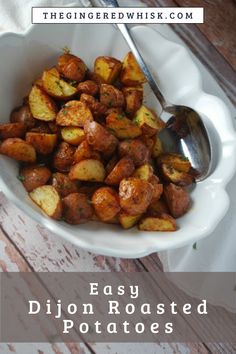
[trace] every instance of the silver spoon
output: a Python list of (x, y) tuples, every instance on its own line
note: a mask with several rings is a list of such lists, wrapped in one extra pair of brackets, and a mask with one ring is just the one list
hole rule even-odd
[[(168, 102), (166, 100), (159, 89), (157, 84), (152, 75), (133, 40), (126, 24), (116, 24), (126, 41), (145, 76), (152, 90), (162, 107), (161, 117), (167, 114), (172, 117), (167, 121), (165, 129), (160, 133), (160, 137), (163, 143), (165, 151), (177, 153), (181, 154), (188, 158), (191, 163), (193, 168), (197, 171), (196, 176), (196, 181), (204, 180), (209, 174), (211, 167), (212, 156), (211, 151), (211, 145), (207, 131), (201, 118), (196, 111), (189, 107), (181, 105), (175, 105)], [(119, 7), (117, 0), (100, 0), (103, 6), (108, 7)]]

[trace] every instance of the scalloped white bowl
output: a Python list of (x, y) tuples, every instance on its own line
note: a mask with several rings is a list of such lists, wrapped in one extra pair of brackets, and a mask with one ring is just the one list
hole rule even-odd
[[(91, 222), (80, 226), (71, 226), (61, 222), (55, 222), (43, 214), (37, 206), (32, 203), (22, 185), (17, 179), (18, 171), (17, 163), (6, 157), (0, 155), (0, 188), (18, 207), (38, 222), (54, 233), (79, 247), (99, 254), (129, 258), (135, 258), (147, 255), (153, 252), (175, 248), (189, 244), (211, 233), (223, 217), (229, 207), (229, 199), (225, 189), (228, 182), (234, 174), (236, 167), (236, 137), (229, 111), (225, 105), (219, 98), (202, 92), (200, 73), (186, 49), (182, 46), (168, 40), (156, 31), (145, 26), (137, 26), (131, 30), (145, 59), (158, 79), (162, 92), (170, 102), (187, 105), (202, 113), (212, 141), (213, 155), (213, 170), (207, 179), (199, 183), (191, 194), (193, 205), (190, 211), (183, 217), (178, 220), (179, 230), (173, 233), (169, 232), (140, 232), (135, 228), (125, 231), (117, 226)], [(39, 76), (44, 68), (53, 64), (62, 48), (66, 45), (76, 54), (83, 58), (91, 68), (94, 58), (99, 55), (110, 55), (121, 59), (129, 49), (118, 31), (111, 25), (104, 25), (36, 25), (22, 35), (7, 33), (0, 37), (0, 50), (1, 54), (0, 69), (0, 119), (2, 123), (9, 121), (9, 114), (13, 107), (20, 104), (22, 98), (29, 91), (32, 81)], [(148, 105), (158, 110), (158, 104), (151, 93), (147, 90), (145, 99)]]

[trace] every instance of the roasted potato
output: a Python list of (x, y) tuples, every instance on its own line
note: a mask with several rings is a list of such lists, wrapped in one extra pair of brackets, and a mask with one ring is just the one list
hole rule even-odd
[(148, 216), (141, 219), (138, 226), (139, 230), (146, 231), (176, 231), (177, 229), (176, 220), (171, 216), (167, 214), (161, 214), (158, 216), (154, 217), (150, 217)]
[(156, 135), (154, 138), (154, 142), (151, 153), (152, 157), (155, 158), (162, 154), (163, 153), (163, 149), (162, 142)]
[(56, 68), (52, 68), (48, 70), (43, 71), (42, 80), (43, 88), (49, 95), (54, 97), (58, 99), (68, 99), (75, 95), (78, 92), (76, 87), (73, 86), (64, 80), (61, 79), (58, 71)]
[(164, 199), (160, 198), (160, 199), (153, 200), (149, 206), (147, 210), (147, 215), (150, 216), (160, 216), (158, 215), (165, 213), (163, 214), (168, 214), (170, 213), (167, 205)]
[(148, 181), (152, 177), (153, 173), (153, 169), (151, 165), (149, 164), (144, 164), (135, 170), (133, 174), (133, 177)]
[(133, 52), (129, 52), (125, 57), (123, 61), (122, 70), (120, 76), (120, 80), (123, 85), (128, 86), (138, 86), (146, 82), (146, 79), (137, 62), (132, 53)]
[(152, 199), (153, 195), (153, 188), (151, 184), (147, 181), (132, 177), (124, 179), (120, 182), (119, 189), (120, 205), (122, 209), (131, 215), (135, 215), (144, 213), (148, 207)]
[(122, 67), (122, 63), (118, 60), (112, 57), (106, 56), (100, 56), (96, 58), (94, 65), (94, 72), (100, 77), (101, 77), (104, 82), (105, 83), (110, 84), (114, 82), (117, 78), (119, 75)]
[(145, 144), (140, 140), (138, 139), (132, 139), (134, 140), (129, 140), (120, 142), (119, 145), (119, 149), (118, 147), (120, 157), (127, 156), (128, 156), (132, 158), (135, 165), (136, 166), (140, 166), (144, 164), (149, 161), (149, 151)]
[(117, 138), (122, 139), (131, 139), (139, 137), (142, 133), (141, 129), (123, 114), (111, 113), (106, 118), (106, 125), (109, 131), (113, 133)]
[(24, 105), (15, 108), (11, 113), (10, 118), (10, 122), (13, 123), (23, 123), (26, 128), (29, 129), (33, 128), (35, 126), (36, 122), (30, 110), (30, 108), (28, 104), (24, 104)]
[(92, 96), (84, 93), (82, 95), (81, 93), (80, 100), (81, 102), (85, 103), (92, 113), (95, 119), (102, 117), (106, 114), (107, 110), (107, 107)]
[(0, 148), (0, 153), (18, 161), (33, 163), (36, 161), (36, 152), (33, 146), (27, 142), (19, 138), (8, 138), (1, 143)]
[(96, 190), (92, 197), (92, 203), (96, 213), (100, 220), (105, 221), (111, 220), (113, 218), (117, 215), (120, 210), (119, 197), (116, 191), (109, 187), (103, 187)]
[(133, 161), (130, 157), (126, 156), (127, 157), (124, 157), (116, 164), (108, 175), (105, 180), (105, 183), (109, 185), (119, 185), (122, 179), (126, 178), (131, 176), (135, 169)]
[(177, 218), (183, 215), (189, 210), (191, 202), (190, 199), (189, 193), (183, 188), (172, 183), (168, 184), (170, 185), (164, 186), (164, 194), (165, 200), (167, 204), (171, 214), (174, 218)]
[(155, 175), (154, 174), (149, 178), (148, 182), (152, 184), (153, 188), (153, 193), (152, 202), (159, 200), (163, 192), (163, 184), (161, 184), (159, 178)]
[(57, 191), (53, 186), (49, 185), (46, 185), (38, 187), (31, 192), (29, 194), (30, 198), (50, 217), (57, 220), (61, 219), (62, 213), (62, 204), (61, 199)]
[(100, 89), (100, 102), (109, 108), (116, 107), (123, 107), (124, 105), (124, 96), (122, 92), (118, 89), (111, 85), (105, 84), (101, 84)]
[(55, 104), (52, 98), (47, 94), (39, 87), (35, 85), (36, 86), (33, 86), (29, 95), (29, 104), (31, 112), (34, 118), (44, 121), (54, 121), (56, 118), (57, 113), (57, 109)]
[(21, 180), (26, 190), (29, 192), (33, 191), (36, 188), (44, 185), (47, 184), (47, 183), (51, 176), (51, 172), (47, 167), (43, 166), (39, 166), (35, 165), (36, 166), (32, 166), (24, 167), (20, 169), (18, 178)]
[(84, 140), (77, 148), (74, 155), (74, 162), (77, 163), (83, 160), (90, 159), (102, 160), (99, 152), (98, 151), (94, 151), (92, 147), (90, 146), (86, 140)]
[(74, 224), (75, 225), (84, 223), (91, 219), (93, 214), (93, 209), (89, 202), (87, 197), (85, 194), (79, 193), (72, 193), (63, 198), (63, 216), (65, 221), (70, 224)]
[(118, 214), (119, 220), (119, 221), (121, 225), (124, 229), (128, 229), (133, 227), (133, 226), (137, 224), (138, 221), (141, 217), (141, 215), (130, 215), (125, 212), (123, 210)]
[(87, 121), (84, 126), (84, 129), (87, 142), (91, 145), (93, 149), (98, 151), (103, 152), (108, 156), (112, 154), (115, 150), (118, 144), (118, 141), (114, 135), (113, 135), (106, 129), (100, 124), (94, 121), (92, 122)]
[(54, 186), (56, 190), (57, 190), (61, 197), (65, 197), (70, 194), (78, 192), (78, 186), (76, 182), (75, 181), (71, 181), (68, 175), (58, 172), (57, 172), (52, 175), (52, 186)]
[(181, 186), (186, 186), (190, 185), (194, 182), (194, 178), (191, 174), (184, 172), (179, 171), (176, 169), (172, 167), (174, 166), (167, 164), (161, 164), (159, 168), (163, 178), (165, 181), (174, 183), (175, 184)]
[(4, 140), (10, 138), (20, 138), (24, 137), (26, 131), (26, 127), (24, 123), (20, 122), (19, 123), (1, 124), (0, 127), (0, 139)]
[(61, 136), (64, 141), (72, 145), (78, 146), (85, 138), (85, 134), (83, 129), (82, 128), (74, 127), (63, 127), (61, 130)]
[(77, 180), (93, 182), (102, 182), (105, 178), (105, 170), (103, 165), (100, 161), (93, 159), (86, 159), (88, 160), (83, 160), (73, 165), (69, 173), (69, 178), (72, 180)]
[(141, 129), (144, 135), (148, 136), (152, 136), (160, 132), (165, 126), (165, 122), (160, 118), (151, 110), (146, 107), (147, 106), (142, 105), (136, 113), (133, 122), (138, 125)]
[(51, 130), (48, 123), (46, 122), (41, 121), (37, 121), (36, 125), (31, 129), (30, 128), (30, 132), (41, 133), (50, 134), (51, 132)]
[(67, 102), (61, 109), (58, 113), (56, 119), (57, 124), (63, 126), (68, 126), (83, 127), (86, 121), (93, 121), (93, 116), (90, 110), (85, 103), (78, 101), (73, 100), (68, 102)]
[(65, 78), (79, 82), (83, 81), (84, 78), (86, 74), (87, 68), (86, 64), (84, 63), (82, 59), (71, 54), (67, 54), (60, 55), (58, 62), (57, 67), (59, 71)]
[(49, 134), (33, 132), (30, 132), (26, 133), (26, 141), (32, 145), (38, 153), (45, 155), (50, 154), (54, 149), (56, 145), (57, 141), (57, 135), (55, 134)]
[(78, 93), (83, 94), (83, 93), (86, 94), (93, 96), (94, 96), (98, 93), (99, 89), (99, 87), (97, 83), (91, 80), (86, 80), (86, 81), (79, 83), (78, 87), (77, 88)]
[(142, 105), (143, 97), (143, 88), (138, 86), (136, 87), (124, 87), (122, 90), (123, 93), (125, 98), (125, 111), (127, 114), (127, 115), (132, 117), (139, 109)]
[(67, 143), (62, 141), (55, 152), (53, 159), (53, 166), (57, 171), (64, 172), (68, 172), (70, 169), (74, 161), (75, 148)]
[(179, 154), (169, 153), (162, 153), (158, 156), (157, 161), (158, 165), (165, 164), (170, 165), (175, 169), (179, 171), (188, 173), (189, 172), (191, 168), (191, 164), (189, 160), (185, 157)]

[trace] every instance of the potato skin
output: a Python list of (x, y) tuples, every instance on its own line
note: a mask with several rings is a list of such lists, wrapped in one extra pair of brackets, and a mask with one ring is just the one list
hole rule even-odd
[(36, 152), (33, 146), (27, 142), (19, 138), (9, 138), (5, 140), (4, 140), (0, 146), (0, 153), (18, 161), (33, 163), (36, 161)]
[(100, 102), (109, 108), (114, 107), (123, 107), (124, 105), (124, 96), (122, 92), (113, 86), (111, 85), (105, 84), (101, 84), (100, 89)]
[(36, 188), (44, 185), (47, 184), (47, 183), (51, 176), (51, 172), (47, 167), (43, 166), (39, 166), (35, 165), (37, 166), (30, 166), (20, 169), (19, 173), (22, 183), (27, 191), (30, 192)]
[(22, 123), (28, 128), (26, 129), (30, 129), (34, 127), (36, 123), (36, 121), (33, 116), (31, 112), (28, 104), (27, 104), (15, 108), (11, 113), (10, 118), (10, 122), (13, 123)]
[(93, 213), (93, 209), (89, 202), (88, 203), (88, 199), (86, 195), (81, 193), (72, 193), (63, 198), (62, 204), (63, 202), (63, 216), (66, 222), (70, 224), (76, 225), (80, 224), (85, 223), (92, 218)]
[(107, 221), (111, 219), (115, 216), (117, 215), (120, 210), (119, 197), (116, 191), (109, 187), (102, 187), (98, 189), (97, 189), (93, 195), (92, 198), (93, 207), (94, 207), (96, 214), (99, 218), (99, 219), (103, 221)]
[(149, 161), (149, 151), (145, 144), (140, 140), (138, 139), (132, 139), (134, 140), (129, 140), (120, 142), (118, 150), (119, 150), (119, 154), (121, 157), (126, 156), (128, 156), (132, 158), (135, 165), (136, 166), (138, 167), (144, 164)]
[(149, 179), (149, 183), (151, 183), (153, 187), (153, 193), (152, 202), (159, 200), (163, 192), (163, 184), (161, 184), (159, 179), (156, 175), (152, 175)]
[(101, 157), (99, 152), (93, 150), (93, 149), (88, 143), (85, 139), (77, 148), (74, 155), (74, 162), (77, 163), (83, 160), (88, 159), (94, 159), (101, 160)]
[(67, 172), (71, 169), (70, 168), (74, 161), (74, 158), (75, 148), (65, 142), (62, 142), (58, 147), (54, 155), (53, 162), (53, 167), (57, 170), (61, 172)]
[(50, 154), (54, 149), (56, 145), (57, 141), (57, 135), (55, 134), (49, 134), (32, 132), (28, 132), (27, 134), (26, 132), (26, 141), (32, 145), (38, 153), (45, 155)]
[(143, 99), (143, 89), (140, 85), (140, 87), (136, 86), (138, 87), (124, 87), (122, 90), (123, 93), (125, 98), (125, 110), (128, 116), (132, 117), (136, 112), (141, 107)]
[(4, 140), (10, 138), (20, 138), (24, 137), (26, 131), (26, 127), (24, 123), (20, 122), (16, 123), (4, 124), (0, 125), (0, 139)]
[(120, 202), (121, 208), (131, 215), (135, 215), (144, 213), (148, 207), (151, 202), (153, 195), (153, 188), (151, 184), (145, 180), (141, 180), (136, 178), (130, 177), (131, 178), (124, 179), (120, 182), (119, 191)]
[(164, 197), (170, 211), (171, 215), (175, 218), (181, 217), (183, 215), (187, 212), (190, 206), (190, 197), (188, 192), (183, 188), (175, 185), (176, 184), (171, 183), (170, 184), (164, 187)]
[(57, 67), (59, 71), (62, 75), (68, 79), (73, 80), (79, 82), (83, 81), (84, 78), (87, 70), (87, 67), (83, 61), (83, 60), (78, 57), (71, 54), (64, 54), (59, 57)]
[(94, 118), (98, 118), (102, 117), (106, 114), (107, 108), (107, 107), (92, 96), (85, 93), (82, 93), (80, 97), (80, 101), (86, 104), (86, 105), (91, 111), (94, 117)]
[(130, 157), (126, 156), (127, 157), (124, 157), (116, 164), (112, 170), (108, 175), (105, 180), (105, 183), (109, 185), (119, 185), (122, 179), (126, 178), (131, 176), (135, 169), (133, 161)]
[(93, 96), (94, 96), (98, 93), (99, 89), (99, 87), (97, 83), (91, 80), (87, 80), (80, 83), (79, 84), (77, 88), (78, 92), (78, 93), (83, 94), (83, 93), (86, 94)]
[(76, 182), (70, 180), (68, 176), (62, 173), (58, 172), (57, 172), (52, 175), (52, 186), (54, 186), (56, 190), (57, 190), (61, 197), (63, 197), (63, 198), (72, 193), (74, 193), (78, 192), (78, 187)]
[(157, 216), (164, 213), (165, 214), (170, 214), (169, 209), (166, 203), (163, 198), (159, 198), (161, 199), (158, 199), (151, 201), (151, 203), (148, 208), (147, 213), (148, 216)]

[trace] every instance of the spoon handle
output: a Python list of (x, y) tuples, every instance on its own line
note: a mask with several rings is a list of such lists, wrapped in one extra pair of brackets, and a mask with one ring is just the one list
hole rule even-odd
[[(160, 91), (157, 84), (152, 75), (140, 53), (130, 33), (126, 24), (121, 23), (117, 23), (116, 25), (122, 34), (127, 43), (131, 50), (135, 58), (141, 69), (149, 84), (155, 95), (163, 108), (167, 107), (167, 103), (164, 97)], [(101, 0), (102, 4), (107, 7), (119, 7), (118, 1), (114, 0)]]

